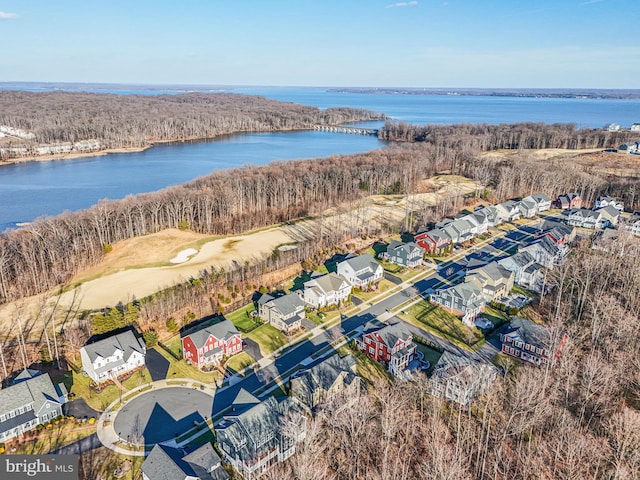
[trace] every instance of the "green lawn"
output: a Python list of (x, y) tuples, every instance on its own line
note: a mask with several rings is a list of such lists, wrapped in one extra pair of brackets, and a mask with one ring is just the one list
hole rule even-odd
[(507, 322), (509, 319), (507, 315), (503, 312), (493, 308), (494, 307), (486, 306), (485, 310), (482, 314), (482, 317), (485, 317), (493, 323), (495, 328), (496, 328)]
[(378, 379), (382, 379), (391, 382), (391, 376), (382, 364), (373, 360), (365, 354), (359, 351), (357, 348), (353, 347), (354, 348), (349, 348), (349, 352), (357, 359), (357, 372), (363, 379), (365, 383), (372, 384)]
[(267, 355), (281, 347), (288, 341), (284, 334), (274, 327), (268, 324), (263, 324), (246, 335), (246, 338), (249, 338), (257, 342), (260, 346), (261, 351), (263, 355)]
[(512, 289), (512, 293), (525, 296), (531, 298), (532, 298), (536, 295), (534, 293), (517, 285), (514, 285)]
[(249, 303), (248, 305), (232, 312), (225, 314), (225, 318), (232, 322), (238, 329), (246, 331), (252, 328), (257, 322), (257, 318), (255, 319), (250, 316), (250, 313), (255, 310), (253, 303)]
[(391, 282), (383, 278), (378, 284), (377, 290), (372, 290), (364, 292), (357, 290), (353, 290), (353, 295), (357, 297), (366, 302), (376, 296), (389, 290), (396, 285)]
[(408, 313), (400, 315), (400, 317), (422, 328), (425, 328), (454, 343), (463, 346), (472, 346), (483, 339), (482, 333), (477, 329), (468, 327), (456, 316), (442, 309), (423, 300), (404, 310)]
[(338, 312), (334, 312), (326, 313), (318, 312), (315, 310), (310, 310), (306, 312), (306, 318), (311, 321), (317, 325), (321, 325), (323, 323), (327, 321), (329, 316), (333, 317)]
[(182, 345), (180, 335), (178, 334), (170, 339), (169, 341), (163, 343), (163, 345), (167, 347), (172, 353), (176, 355), (176, 357), (181, 358), (182, 356)]
[(220, 372), (216, 371), (210, 372), (204, 372), (191, 365), (187, 364), (185, 360), (177, 360), (161, 348), (159, 347), (154, 347), (163, 357), (169, 361), (170, 365), (167, 374), (167, 379), (178, 378), (187, 378), (196, 380), (206, 384), (210, 384), (217, 380), (221, 380), (222, 376)]
[(241, 352), (241, 353), (231, 356), (228, 360), (225, 366), (226, 368), (235, 372), (240, 372), (246, 367), (254, 363), (255, 360), (246, 352)]
[[(89, 387), (92, 381), (89, 377), (85, 377), (82, 373), (68, 372), (64, 377), (55, 380), (58, 382), (63, 381), (69, 392), (74, 394), (78, 398), (84, 398), (91, 407), (101, 412), (111, 403), (122, 395), (126, 395), (126, 392), (121, 392), (119, 388), (114, 385), (110, 385), (106, 387), (99, 393)], [(151, 376), (146, 368), (136, 372), (128, 379), (122, 383), (125, 389), (130, 390), (137, 387), (151, 382)]]

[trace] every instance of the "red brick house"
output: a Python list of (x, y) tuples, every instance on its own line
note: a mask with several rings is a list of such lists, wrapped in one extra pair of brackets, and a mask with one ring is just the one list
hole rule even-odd
[(405, 377), (403, 371), (407, 368), (409, 364), (416, 356), (416, 346), (413, 342), (413, 337), (411, 333), (404, 325), (399, 323), (382, 326), (374, 326), (370, 324), (365, 325), (365, 329), (361, 338), (355, 340), (356, 345), (362, 352), (367, 354), (370, 358), (387, 366), (388, 370), (392, 375), (402, 378)]
[(582, 208), (582, 200), (578, 193), (568, 193), (559, 195), (555, 202), (555, 207), (565, 210), (567, 209)]
[(240, 333), (232, 323), (222, 317), (217, 317), (209, 321), (197, 325), (184, 331), (181, 336), (183, 356), (187, 362), (199, 368), (205, 365), (218, 364), (223, 357), (227, 357), (241, 352), (243, 347)]
[(414, 238), (415, 243), (423, 249), (427, 253), (439, 254), (452, 244), (451, 238), (440, 228), (436, 228), (428, 231), (424, 230), (417, 233)]

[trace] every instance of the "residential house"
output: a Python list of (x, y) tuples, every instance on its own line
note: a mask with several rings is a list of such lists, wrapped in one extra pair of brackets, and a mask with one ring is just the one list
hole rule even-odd
[(635, 211), (625, 222), (624, 226), (625, 230), (630, 231), (633, 235), (640, 236), (640, 211)]
[(416, 244), (428, 254), (440, 255), (448, 248), (450, 248), (452, 244), (452, 240), (446, 232), (440, 228), (436, 228), (428, 231), (426, 230), (419, 231), (414, 238)]
[(370, 254), (366, 253), (358, 256), (353, 255), (349, 256), (343, 261), (337, 264), (337, 273), (342, 276), (354, 287), (366, 290), (381, 280), (383, 276), (384, 271), (381, 265), (380, 266)]
[(615, 227), (618, 223), (621, 216), (621, 211), (616, 207), (610, 205), (597, 210), (601, 214), (603, 221), (604, 228)]
[(502, 218), (501, 218), (499, 209), (493, 205), (487, 206), (479, 206), (474, 209), (474, 216), (484, 218), (487, 223), (489, 227), (494, 227), (502, 223)]
[(513, 255), (497, 261), (502, 267), (514, 273), (514, 281), (517, 285), (535, 292), (540, 292), (543, 286), (544, 278), (540, 266), (536, 262), (534, 257), (528, 252), (519, 252)]
[(207, 443), (186, 455), (183, 449), (160, 444), (155, 445), (142, 464), (141, 469), (143, 480), (228, 480), (229, 476), (222, 466), (220, 457), (215, 451), (211, 444)]
[(258, 301), (258, 314), (261, 319), (277, 328), (285, 333), (289, 334), (301, 328), (301, 323), (305, 316), (305, 306), (303, 300), (295, 292), (275, 298), (267, 294), (263, 294)]
[(555, 207), (565, 210), (580, 208), (582, 208), (582, 200), (578, 193), (567, 193), (558, 196), (555, 202)]
[(538, 213), (538, 205), (536, 201), (531, 197), (526, 197), (521, 200), (517, 202), (517, 206), (520, 212), (522, 217), (527, 218), (531, 218), (535, 217)]
[(337, 306), (348, 301), (350, 295), (352, 290), (352, 286), (342, 275), (331, 273), (324, 275), (314, 272), (310, 280), (304, 283), (302, 294), (302, 298), (305, 304), (309, 305), (314, 308), (323, 308), (336, 305)]
[(528, 252), (535, 260), (539, 264), (546, 268), (551, 269), (560, 264), (564, 256), (568, 250), (565, 246), (560, 247), (547, 236), (543, 236), (526, 246), (519, 248), (519, 252)]
[(496, 379), (498, 375), (498, 371), (492, 364), (479, 362), (467, 356), (461, 356), (445, 350), (436, 364), (429, 382), (429, 391), (434, 396), (450, 400), (465, 406), (471, 405), (472, 401), (484, 393), (487, 389)]
[(498, 213), (502, 221), (508, 221), (508, 222), (516, 220), (520, 218), (522, 214), (517, 202), (513, 200), (509, 200), (504, 202), (497, 205)]
[(233, 323), (221, 316), (218, 316), (205, 321), (184, 330), (181, 335), (181, 339), (183, 355), (186, 362), (200, 368), (204, 366), (219, 364), (224, 357), (228, 357), (241, 352), (243, 348), (241, 335)]
[(486, 219), (483, 221), (479, 221), (473, 213), (463, 212), (456, 216), (456, 220), (461, 220), (467, 223), (470, 227), (470, 233), (474, 236), (486, 232), (488, 225)]
[(99, 384), (121, 376), (135, 369), (144, 368), (145, 364), (146, 347), (143, 340), (137, 336), (133, 330), (128, 330), (122, 333), (113, 335), (85, 346), (80, 349), (81, 360), (84, 373), (94, 381)]
[(606, 130), (611, 132), (620, 130), (620, 125), (617, 123), (610, 123), (604, 126), (605, 131)]
[(485, 298), (489, 302), (500, 299), (508, 295), (513, 287), (514, 281), (514, 273), (501, 265), (495, 261), (489, 263), (485, 266), (475, 270), (465, 278), (465, 283), (472, 283), (478, 286), (481, 290)]
[(618, 148), (619, 151), (628, 153), (629, 154), (639, 154), (640, 152), (640, 142), (636, 141), (637, 142), (628, 142), (620, 145)]
[(311, 412), (320, 404), (334, 397), (341, 392), (347, 392), (351, 395), (357, 395), (362, 388), (362, 382), (356, 371), (357, 362), (352, 355), (341, 356), (336, 354), (331, 356), (310, 368), (300, 370), (290, 377), (290, 391), (291, 397)]
[(385, 257), (389, 262), (406, 267), (413, 268), (422, 264), (424, 251), (420, 246), (413, 242), (406, 243), (395, 241), (391, 241), (388, 246)]
[(634, 132), (635, 131), (640, 132), (640, 123), (633, 123), (630, 128), (630, 131)]
[(594, 201), (593, 210), (597, 210), (604, 207), (611, 206), (623, 213), (624, 209), (624, 203), (616, 200), (615, 198), (608, 196), (600, 196)]
[(62, 415), (62, 406), (67, 402), (67, 391), (63, 383), (54, 386), (48, 373), (44, 373), (36, 370), (26, 369), (15, 377), (11, 385), (0, 390), (0, 443), (7, 441)]
[(296, 446), (306, 435), (306, 423), (300, 409), (292, 398), (288, 397), (281, 399), (271, 396), (262, 401), (244, 389), (240, 390), (231, 406), (231, 410), (214, 426), (216, 432), (218, 445), (226, 463), (230, 464), (245, 480), (254, 480), (266, 472), (270, 467), (291, 457), (295, 452)]
[(482, 209), (474, 211), (471, 215), (474, 218), (477, 225), (477, 234), (482, 235), (488, 231), (489, 227), (493, 226), (490, 213), (487, 211)]
[(601, 229), (616, 225), (617, 224), (620, 213), (615, 207), (608, 206), (597, 210), (582, 209), (575, 209), (569, 212), (567, 219), (567, 223), (573, 226), (590, 229)]
[(473, 222), (465, 218), (458, 218), (450, 221), (443, 226), (442, 229), (446, 235), (450, 238), (453, 244), (461, 244), (473, 238), (474, 235), (477, 230), (477, 224), (474, 220)]
[(389, 372), (396, 377), (401, 378), (405, 378), (404, 372), (407, 368), (410, 362), (415, 358), (416, 346), (413, 341), (413, 335), (403, 323), (398, 322), (393, 324), (383, 325), (375, 325), (370, 323), (364, 326), (362, 337), (356, 338), (355, 342), (357, 347), (371, 358), (387, 366)]
[(562, 246), (569, 243), (574, 240), (576, 233), (575, 227), (553, 220), (546, 220), (539, 225), (538, 226), (538, 232), (535, 236), (536, 239), (546, 236), (558, 246)]
[(565, 339), (562, 340), (559, 349), (554, 353), (550, 348), (550, 333), (546, 327), (523, 318), (518, 317), (514, 317), (510, 323), (509, 327), (500, 334), (501, 352), (511, 356), (536, 365), (547, 364), (553, 360), (552, 356), (557, 356), (564, 343)]
[(552, 201), (546, 194), (542, 193), (537, 193), (525, 198), (531, 198), (535, 202), (537, 206), (538, 212), (546, 211), (550, 209), (552, 205)]
[(482, 292), (482, 289), (474, 283), (466, 283), (466, 282), (438, 291), (430, 295), (430, 302), (461, 318), (465, 324), (472, 326), (474, 321), (479, 314), (484, 311), (487, 302)]

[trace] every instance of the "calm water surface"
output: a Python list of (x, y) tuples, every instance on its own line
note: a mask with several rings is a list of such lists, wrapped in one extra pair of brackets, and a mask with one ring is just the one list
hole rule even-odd
[[(130, 194), (154, 191), (170, 185), (181, 183), (223, 168), (239, 167), (247, 164), (262, 165), (275, 160), (286, 160), (363, 152), (385, 146), (374, 137), (305, 131), (297, 132), (235, 135), (208, 142), (158, 146), (143, 152), (112, 155), (82, 159), (24, 163), (0, 167), (0, 231), (43, 215), (54, 215), (64, 211), (86, 208), (105, 198), (122, 198)], [(640, 120), (640, 100), (563, 99), (480, 96), (367, 94), (329, 92), (322, 88), (260, 87), (206, 88), (193, 91), (224, 91), (263, 96), (278, 100), (317, 106), (323, 108), (345, 106), (368, 109), (386, 113), (398, 120), (416, 124), (487, 123), (494, 124), (526, 121), (552, 123), (574, 123), (579, 127), (602, 127), (605, 123), (615, 122), (627, 127)], [(185, 88), (130, 86), (66, 86), (61, 89), (127, 94), (144, 94), (148, 95), (185, 93)], [(52, 84), (11, 86), (3, 83), (0, 88), (41, 91), (61, 88)], [(383, 122), (364, 122), (360, 125), (378, 128)]]

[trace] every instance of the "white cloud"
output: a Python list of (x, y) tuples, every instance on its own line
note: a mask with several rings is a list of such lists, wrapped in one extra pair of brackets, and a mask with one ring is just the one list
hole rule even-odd
[(394, 8), (401, 7), (414, 6), (418, 4), (418, 1), (414, 0), (410, 1), (405, 1), (393, 3), (386, 6), (386, 8)]
[(15, 13), (4, 12), (0, 11), (0, 20), (3, 20), (14, 19), (18, 18), (18, 15)]

